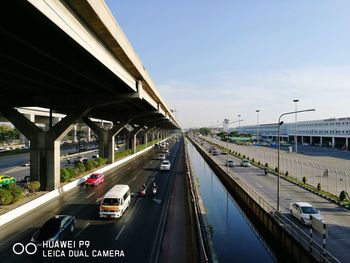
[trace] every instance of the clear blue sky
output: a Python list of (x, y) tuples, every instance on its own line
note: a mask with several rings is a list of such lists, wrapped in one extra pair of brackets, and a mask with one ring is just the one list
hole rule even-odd
[[(187, 0), (167, 1), (153, 0), (124, 1), (106, 0), (107, 4), (146, 68), (155, 82), (162, 96), (170, 108), (176, 108), (177, 119), (184, 128), (205, 126), (228, 117), (231, 121), (238, 120), (237, 114), (241, 114), (244, 120), (241, 125), (256, 124), (256, 109), (260, 109), (260, 123), (276, 122), (280, 114), (294, 109), (293, 99), (300, 99), (298, 109), (316, 108), (316, 112), (300, 114), (298, 120), (306, 120), (350, 116), (349, 100), (350, 96), (350, 1), (306, 0), (235, 0), (219, 1), (199, 0)], [(284, 119), (293, 122), (293, 117)]]

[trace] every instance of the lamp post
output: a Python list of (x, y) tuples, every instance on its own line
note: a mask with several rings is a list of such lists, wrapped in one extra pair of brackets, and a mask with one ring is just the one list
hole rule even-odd
[(240, 134), (240, 126), (241, 118), (240, 120), (241, 115), (239, 113), (238, 118), (239, 126), (238, 130), (238, 134)]
[(277, 171), (277, 211), (279, 211), (279, 205), (280, 187), (280, 127), (283, 123), (282, 121), (281, 123), (281, 118), (286, 115), (294, 114), (304, 112), (308, 112), (315, 111), (315, 109), (308, 109), (304, 110), (296, 111), (284, 113), (279, 116), (278, 123), (278, 152)]
[(229, 136), (228, 132), (229, 130), (229, 124), (232, 124), (242, 121), (240, 118), (238, 121), (234, 121), (230, 123), (228, 123), (227, 129), (228, 127), (227, 136), (226, 145), (227, 153), (227, 157), (226, 161), (227, 159), (226, 165), (227, 163), (227, 172), (229, 171), (229, 167), (228, 163), (229, 157), (229, 148), (228, 150)]
[(295, 134), (294, 138), (295, 144), (295, 153), (297, 153), (297, 104), (299, 101), (299, 99), (294, 99), (293, 101), (295, 104)]
[(256, 110), (257, 116), (257, 143), (259, 143), (259, 114), (260, 110)]

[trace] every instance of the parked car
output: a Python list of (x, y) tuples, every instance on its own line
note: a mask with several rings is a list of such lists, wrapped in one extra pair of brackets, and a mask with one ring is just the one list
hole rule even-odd
[(22, 166), (26, 167), (30, 166), (30, 161), (28, 161), (24, 163), (23, 162)]
[(2, 187), (16, 182), (16, 179), (13, 177), (8, 176), (4, 175), (0, 175), (0, 187)]
[(225, 165), (226, 166), (230, 167), (234, 167), (234, 165), (235, 165), (233, 160), (226, 160)]
[(94, 160), (98, 159), (99, 157), (99, 155), (97, 153), (96, 155), (92, 155), (91, 159)]
[(160, 166), (160, 170), (165, 170), (169, 171), (170, 169), (171, 164), (170, 163), (168, 160), (163, 160)]
[(228, 154), (227, 151), (222, 151), (221, 154), (223, 155), (227, 155)]
[(164, 154), (159, 154), (157, 158), (157, 159), (161, 160), (165, 160), (166, 159), (166, 155)]
[(75, 223), (75, 217), (68, 215), (55, 215), (55, 216), (49, 219), (33, 236), (30, 242), (34, 242), (39, 244), (43, 242), (44, 241), (55, 241), (60, 240), (66, 237), (74, 231)]
[(324, 220), (319, 211), (310, 204), (306, 202), (292, 202), (289, 207), (289, 212), (290, 210), (291, 215), (300, 220), (302, 224), (307, 225), (311, 225), (311, 220), (310, 215), (311, 215), (318, 220), (322, 221), (323, 222)]
[(249, 161), (250, 160), (242, 160), (240, 164), (241, 166), (246, 167), (250, 167), (251, 165)]
[(105, 176), (101, 173), (94, 173), (90, 175), (85, 182), (85, 185), (94, 185), (96, 186), (104, 182)]

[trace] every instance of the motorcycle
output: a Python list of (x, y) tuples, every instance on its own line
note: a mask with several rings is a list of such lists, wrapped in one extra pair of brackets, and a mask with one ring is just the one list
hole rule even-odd
[(140, 196), (142, 197), (146, 196), (146, 187), (145, 186), (141, 186), (140, 191)]
[(152, 189), (152, 193), (154, 197), (157, 193), (157, 187), (153, 187)]

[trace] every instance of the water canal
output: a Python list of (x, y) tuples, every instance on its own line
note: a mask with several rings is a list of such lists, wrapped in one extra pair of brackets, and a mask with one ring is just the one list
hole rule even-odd
[(207, 210), (207, 218), (210, 229), (212, 233), (212, 240), (216, 255), (219, 262), (237, 262), (252, 263), (272, 262), (276, 261), (270, 249), (264, 241), (260, 237), (234, 200), (199, 153), (191, 143), (187, 141), (186, 146), (191, 163), (195, 173), (195, 177), (198, 178), (201, 197), (202, 197), (204, 205)]

